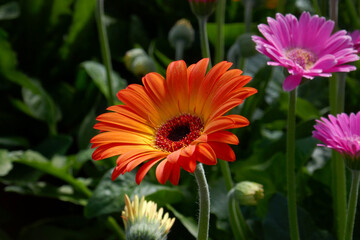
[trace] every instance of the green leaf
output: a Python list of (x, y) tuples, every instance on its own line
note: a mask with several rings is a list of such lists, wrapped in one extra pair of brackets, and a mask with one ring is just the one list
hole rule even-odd
[[(81, 65), (85, 70), (106, 98), (108, 98), (109, 94), (107, 82), (107, 78), (105, 66), (101, 64), (93, 61), (86, 61), (81, 64)], [(120, 77), (119, 74), (113, 71), (112, 74), (112, 86), (114, 95), (113, 98), (116, 102), (117, 99), (116, 94), (117, 94), (119, 90), (126, 88), (127, 84), (125, 80)]]
[(35, 92), (27, 88), (23, 88), (22, 91), (24, 103), (26, 104), (33, 117), (46, 122), (51, 125), (54, 125), (61, 117), (60, 110), (56, 106), (54, 102), (50, 96), (46, 92), (38, 82), (30, 79), (37, 87), (39, 89)]
[(6, 150), (0, 150), (0, 176), (4, 176), (6, 175), (10, 172), (13, 167), (11, 160), (11, 159), (8, 158), (8, 151)]
[(1, 146), (14, 147), (22, 147), (27, 148), (29, 145), (29, 143), (27, 139), (26, 138), (15, 136), (17, 137), (0, 137), (0, 144)]
[(50, 158), (54, 156), (55, 155), (65, 155), (67, 152), (73, 141), (71, 137), (66, 135), (58, 135), (54, 136), (51, 136), (47, 138), (38, 145), (35, 149), (36, 151), (41, 153), (44, 157)]
[(127, 173), (118, 177), (114, 182), (111, 179), (112, 170), (109, 170), (103, 177), (93, 193), (93, 194), (84, 210), (85, 216), (90, 218), (115, 212), (122, 212), (124, 205), (124, 195), (126, 194), (130, 196), (138, 195), (140, 197), (145, 196), (146, 199), (156, 201), (160, 205), (168, 202), (169, 204), (181, 201), (183, 194), (179, 189), (172, 187), (173, 188), (148, 183), (144, 181), (139, 185), (136, 184), (135, 179), (135, 175), (131, 173)]
[(76, 179), (68, 173), (68, 170), (65, 164), (60, 164), (59, 166), (57, 159), (53, 161), (50, 161), (40, 154), (30, 150), (24, 151), (26, 152), (20, 151), (12, 152), (8, 155), (12, 160), (12, 161), (24, 164), (56, 177), (70, 184), (80, 192), (86, 196), (90, 196), (91, 192), (87, 188), (83, 181)]
[(5, 191), (10, 192), (15, 192), (20, 194), (33, 195), (43, 197), (54, 198), (59, 200), (73, 203), (79, 205), (86, 206), (87, 200), (83, 196), (76, 194), (71, 186), (67, 185), (59, 186), (61, 187), (54, 186), (46, 182), (35, 182), (33, 183), (28, 183), (24, 185), (11, 185), (5, 187)]
[(18, 2), (13, 1), (8, 3), (7, 3), (1, 6), (0, 7), (0, 20), (9, 20), (14, 19), (18, 17), (19, 17), (20, 13), (20, 7), (18, 3)]
[(196, 238), (197, 238), (197, 231), (198, 233), (197, 225), (196, 221), (192, 218), (191, 217), (187, 217), (183, 215), (172, 207), (170, 204), (167, 204), (166, 207), (175, 215), (176, 219), (180, 221), (183, 225), (189, 232), (191, 234)]
[(90, 22), (94, 20), (94, 13), (96, 4), (96, 0), (77, 0), (75, 4), (72, 22), (68, 33), (65, 39), (65, 43), (64, 44), (60, 49), (60, 54), (64, 60), (65, 59), (69, 56), (72, 46), (74, 45), (77, 39), (82, 32), (87, 26)]
[[(283, 195), (279, 194), (275, 194), (272, 198), (269, 204), (269, 211), (267, 216), (264, 221), (264, 235), (266, 240), (277, 240), (288, 239), (290, 238), (289, 233), (287, 200)], [(318, 229), (315, 225), (309, 214), (303, 209), (298, 207), (297, 211), (298, 213), (299, 227), (300, 235), (301, 239), (316, 240), (333, 240), (333, 238), (328, 232)]]
[(17, 59), (16, 54), (13, 50), (10, 43), (9, 43), (7, 39), (4, 38), (4, 36), (0, 35), (0, 73), (3, 72), (11, 70), (15, 70), (15, 69), (17, 65)]
[(78, 133), (77, 139), (77, 143), (80, 149), (85, 149), (89, 147), (90, 145), (90, 141), (93, 136), (95, 136), (98, 131), (93, 128), (96, 122), (96, 119), (95, 110), (93, 107), (84, 118), (80, 126)]

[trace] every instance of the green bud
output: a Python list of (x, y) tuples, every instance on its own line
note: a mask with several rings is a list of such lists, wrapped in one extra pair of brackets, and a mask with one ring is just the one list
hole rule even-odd
[(124, 59), (125, 65), (127, 69), (131, 71), (131, 67), (133, 63), (134, 60), (139, 56), (145, 56), (147, 55), (145, 51), (143, 49), (139, 48), (135, 48), (126, 52)]
[(237, 183), (233, 190), (233, 195), (238, 202), (242, 205), (246, 205), (251, 206), (257, 205), (258, 201), (264, 198), (264, 194), (263, 185), (253, 182), (248, 181), (245, 181)]
[(147, 74), (147, 73), (154, 72), (156, 71), (156, 67), (154, 62), (153, 59), (146, 55), (140, 55), (142, 56), (137, 56), (132, 63), (131, 68), (130, 70), (137, 76), (143, 76)]
[(169, 41), (174, 48), (177, 44), (180, 40), (184, 46), (186, 48), (190, 47), (194, 40), (194, 30), (190, 22), (186, 19), (181, 19), (176, 22), (176, 23), (171, 29), (169, 33)]

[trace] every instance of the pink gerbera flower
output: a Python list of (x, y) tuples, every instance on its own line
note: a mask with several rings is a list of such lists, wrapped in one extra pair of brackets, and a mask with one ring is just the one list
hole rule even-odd
[(286, 92), (294, 89), (301, 83), (302, 77), (312, 80), (315, 76), (330, 77), (332, 72), (348, 72), (357, 69), (353, 66), (344, 64), (355, 61), (359, 59), (353, 47), (351, 39), (344, 30), (331, 34), (334, 27), (334, 22), (330, 20), (326, 21), (325, 17), (320, 17), (316, 15), (312, 16), (307, 12), (303, 12), (300, 17), (299, 22), (294, 15), (290, 14), (284, 16), (280, 13), (276, 14), (276, 20), (272, 18), (268, 18), (268, 25), (262, 24), (258, 26), (259, 30), (265, 38), (255, 36), (251, 37), (256, 44), (256, 49), (261, 53), (269, 57), (272, 61), (268, 62), (269, 65), (286, 67), (290, 74), (284, 81), (283, 88)]
[(356, 53), (360, 53), (360, 31), (358, 30), (357, 30), (353, 31), (353, 32), (349, 34), (351, 36), (353, 44), (354, 44), (354, 49), (358, 52)]
[(351, 113), (350, 116), (344, 113), (336, 115), (338, 116), (329, 115), (328, 118), (321, 118), (321, 120), (317, 120), (317, 124), (314, 126), (313, 137), (318, 139), (324, 143), (317, 146), (322, 146), (330, 148), (335, 150), (344, 156), (346, 164), (349, 168), (354, 169), (359, 169), (360, 163), (358, 160), (360, 160), (360, 112), (356, 113), (358, 114)]

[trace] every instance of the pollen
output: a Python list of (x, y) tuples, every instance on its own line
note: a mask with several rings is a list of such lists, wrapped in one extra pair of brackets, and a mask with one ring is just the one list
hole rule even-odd
[(155, 147), (167, 152), (173, 152), (177, 150), (187, 146), (201, 135), (204, 125), (201, 119), (197, 116), (192, 115), (188, 114), (185, 114), (178, 116), (169, 120), (158, 128), (155, 138)]
[(317, 60), (317, 56), (312, 52), (308, 50), (300, 48), (289, 48), (285, 53), (286, 57), (299, 65), (304, 69), (307, 70), (311, 68)]

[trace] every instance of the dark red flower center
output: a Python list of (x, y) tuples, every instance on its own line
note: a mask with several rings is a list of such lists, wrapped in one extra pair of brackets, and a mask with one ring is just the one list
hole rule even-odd
[(172, 152), (187, 146), (201, 135), (201, 131), (203, 130), (203, 123), (199, 117), (188, 114), (184, 114), (177, 117), (173, 118), (169, 120), (158, 128), (155, 138), (155, 146), (163, 151)]

